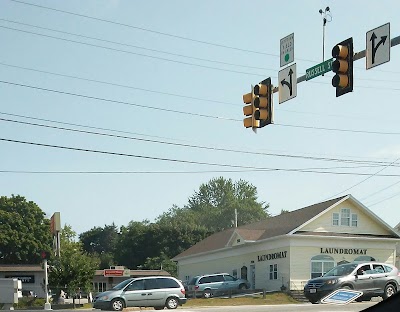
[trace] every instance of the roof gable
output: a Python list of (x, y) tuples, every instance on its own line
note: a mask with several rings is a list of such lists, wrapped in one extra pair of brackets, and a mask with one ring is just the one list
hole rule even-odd
[(283, 214), (250, 224), (241, 226), (237, 228), (232, 228), (213, 234), (210, 236), (199, 242), (175, 257), (174, 260), (178, 260), (182, 258), (189, 257), (198, 254), (206, 253), (219, 250), (226, 248), (235, 248), (232, 245), (232, 240), (235, 236), (235, 233), (247, 241), (257, 241), (283, 235), (288, 234), (292, 231), (316, 216), (336, 203), (337, 203), (347, 196), (343, 196), (338, 198), (329, 200), (324, 202), (312, 205), (307, 207)]
[[(347, 195), (339, 201), (295, 229), (290, 233), (306, 232), (311, 233), (319, 232), (323, 233), (326, 232), (342, 234), (357, 235), (361, 235), (366, 234), (371, 236), (392, 237), (398, 237), (396, 231), (382, 220), (370, 210), (360, 202), (356, 200), (353, 196)], [(343, 208), (350, 210), (351, 221), (354, 214), (358, 223), (356, 226), (348, 225), (350, 226), (333, 225), (332, 218), (335, 212), (339, 217)]]

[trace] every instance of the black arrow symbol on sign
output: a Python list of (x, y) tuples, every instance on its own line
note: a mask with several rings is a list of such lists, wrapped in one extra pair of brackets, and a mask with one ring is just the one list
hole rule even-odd
[(283, 79), (281, 82), (282, 86), (284, 85), (288, 86), (290, 92), (290, 96), (292, 96), (292, 79), (293, 71), (290, 67), (289, 73), (290, 79), (290, 83), (285, 80), (287, 79)]
[(381, 44), (384, 45), (387, 38), (387, 36), (381, 36), (381, 40), (378, 42), (376, 46), (375, 45), (375, 39), (377, 39), (377, 37), (374, 32), (373, 32), (371, 36), (370, 41), (372, 41), (372, 64), (374, 64), (375, 60), (375, 58), (376, 52), (378, 48)]

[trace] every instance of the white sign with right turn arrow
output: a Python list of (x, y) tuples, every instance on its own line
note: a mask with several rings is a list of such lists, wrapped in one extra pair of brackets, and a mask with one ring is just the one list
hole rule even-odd
[(390, 23), (387, 23), (366, 33), (366, 70), (371, 68), (382, 64), (390, 61), (390, 49), (391, 45), (390, 38)]

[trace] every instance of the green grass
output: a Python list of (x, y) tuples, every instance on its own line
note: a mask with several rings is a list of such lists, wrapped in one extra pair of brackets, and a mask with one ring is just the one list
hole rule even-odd
[(284, 293), (279, 292), (273, 293), (266, 294), (265, 300), (261, 295), (248, 297), (230, 298), (214, 298), (206, 299), (202, 298), (196, 299), (189, 298), (186, 304), (183, 305), (183, 307), (191, 307), (214, 306), (228, 306), (251, 305), (262, 305), (285, 304), (298, 303), (296, 300)]

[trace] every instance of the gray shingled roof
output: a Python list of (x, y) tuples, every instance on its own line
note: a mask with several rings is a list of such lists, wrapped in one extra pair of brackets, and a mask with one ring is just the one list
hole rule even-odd
[(178, 260), (185, 257), (201, 253), (222, 249), (226, 247), (235, 230), (244, 240), (253, 241), (261, 240), (287, 234), (319, 214), (344, 198), (349, 195), (346, 195), (341, 197), (326, 201), (273, 217), (254, 223), (241, 226), (236, 228), (232, 228), (213, 234), (189, 248), (172, 259), (174, 260)]

